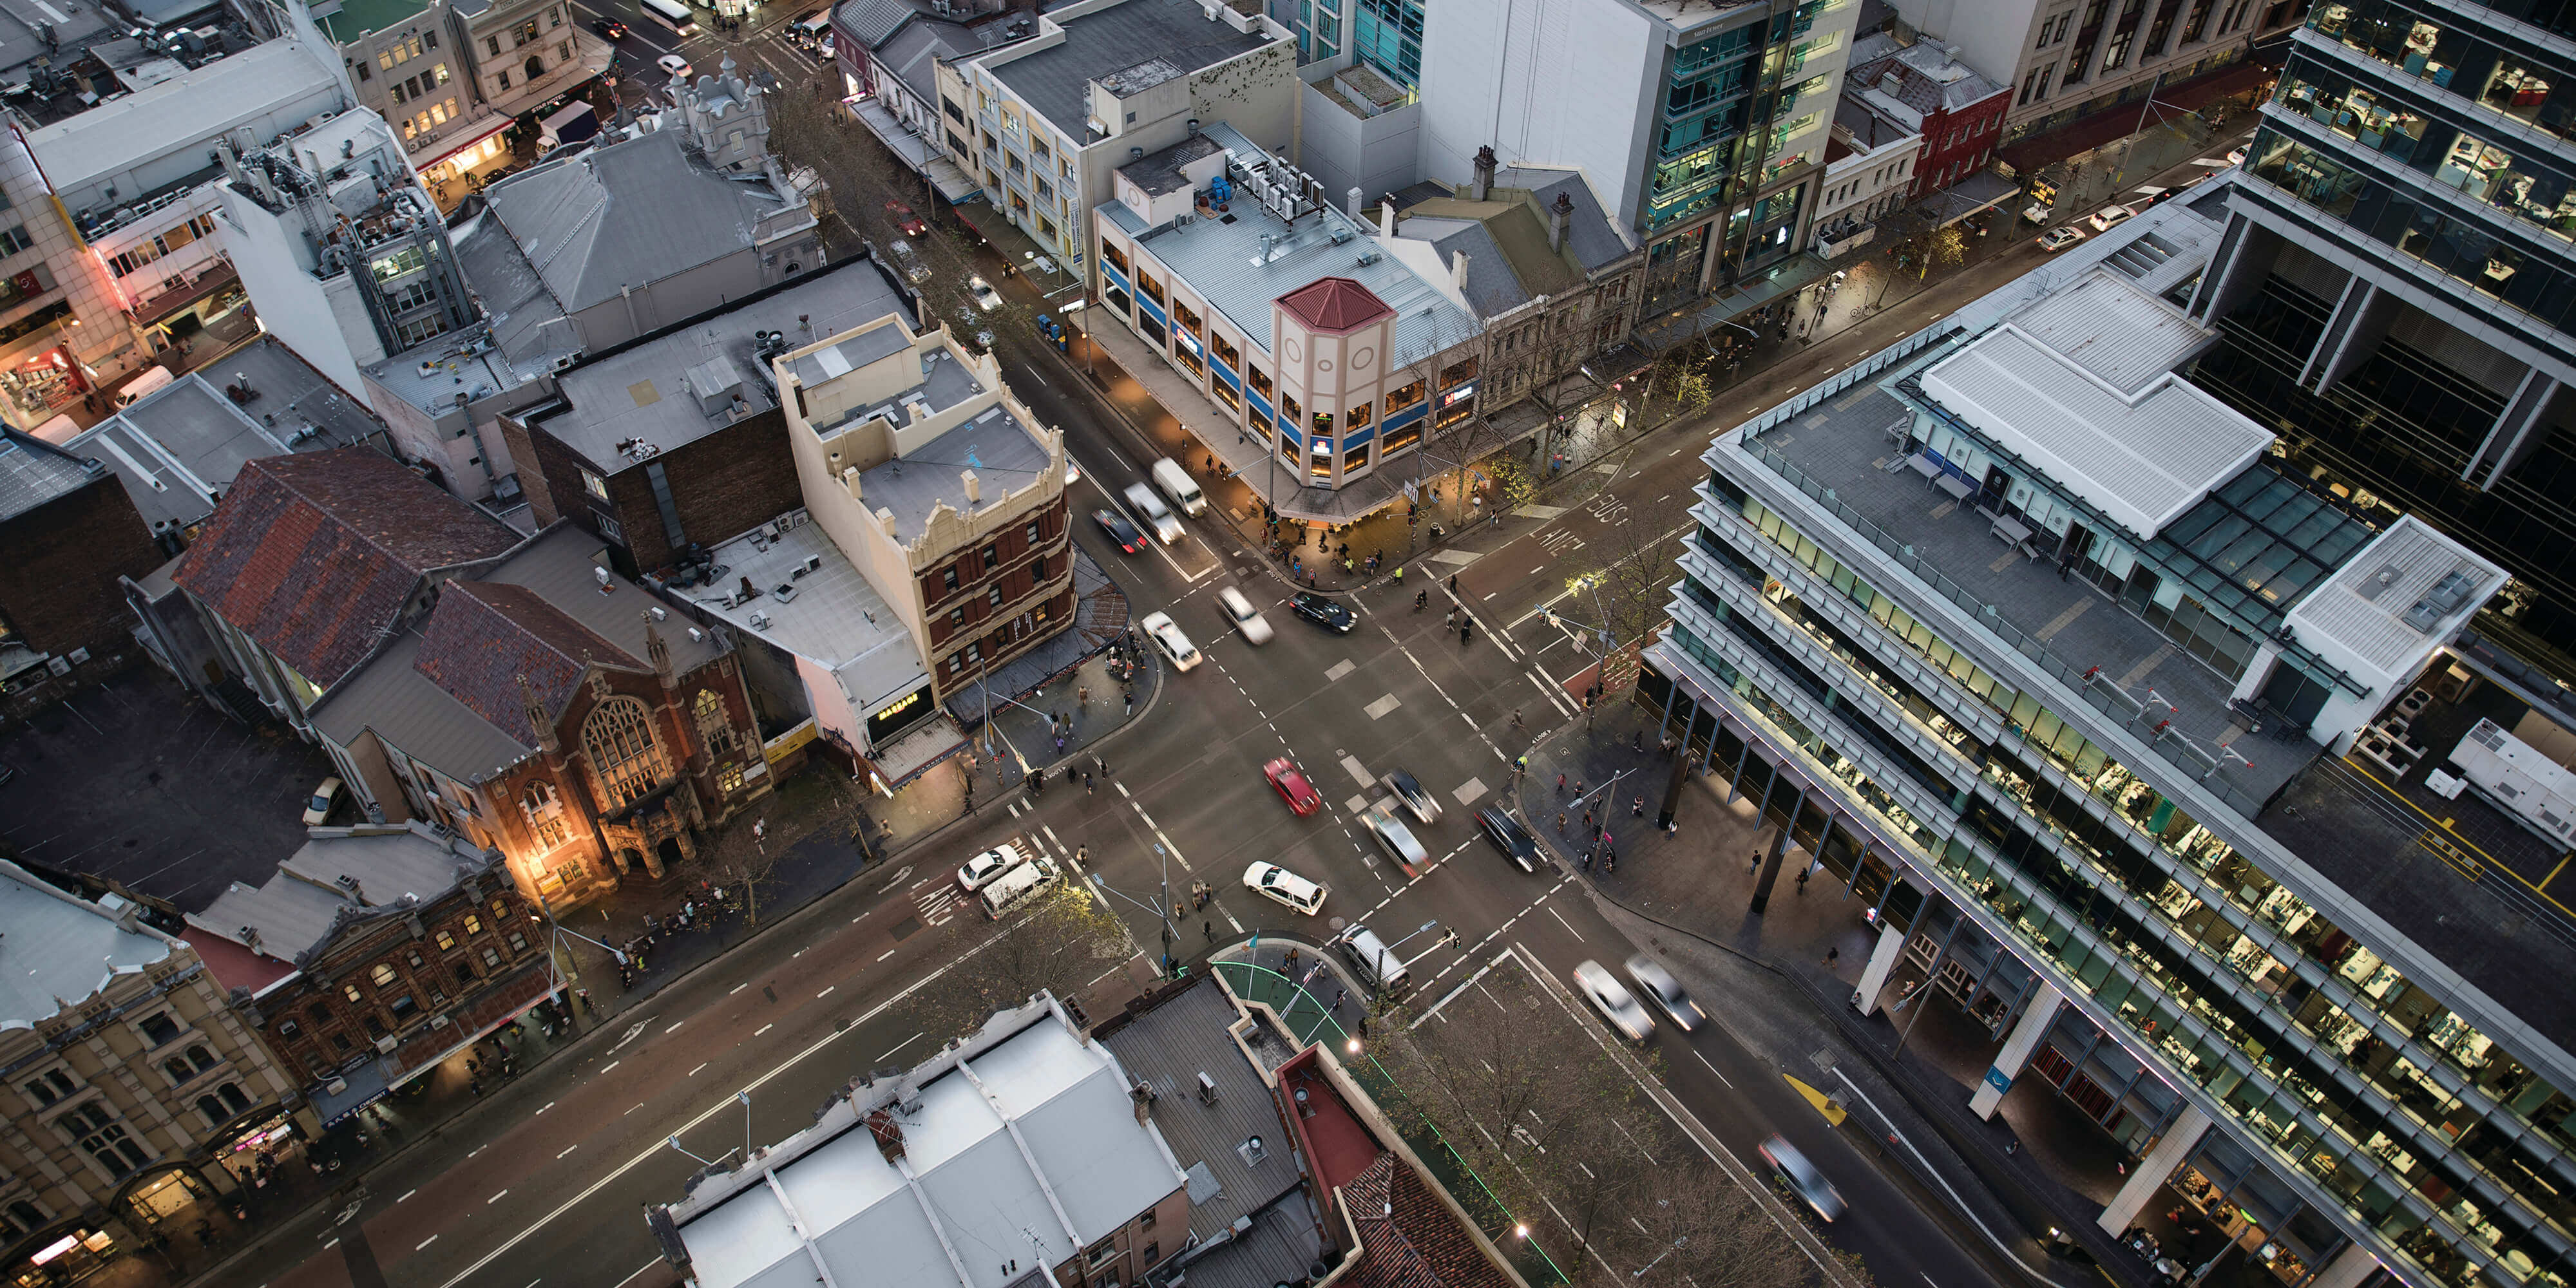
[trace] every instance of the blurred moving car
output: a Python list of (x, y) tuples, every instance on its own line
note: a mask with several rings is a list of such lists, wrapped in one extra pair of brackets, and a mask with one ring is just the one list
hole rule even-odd
[(1767, 1138), (1759, 1147), (1759, 1152), (1784, 1182), (1825, 1221), (1831, 1222), (1846, 1210), (1846, 1203), (1820, 1171), (1798, 1150), (1783, 1137), (1775, 1134)]
[(1442, 811), (1436, 799), (1406, 770), (1397, 769), (1383, 776), (1382, 781), (1396, 800), (1402, 804), (1418, 821), (1427, 825), (1437, 822)]
[(1707, 1019), (1705, 1013), (1693, 1003), (1674, 976), (1653, 958), (1641, 953), (1628, 958), (1623, 967), (1648, 1000), (1652, 1001), (1676, 1027), (1684, 1032), (1693, 1031)]
[(1574, 969), (1574, 978), (1579, 989), (1616, 1031), (1631, 1040), (1642, 1041), (1652, 1034), (1654, 1019), (1629, 991), (1609, 971), (1594, 960), (1585, 960)]
[(2043, 250), (2053, 253), (2083, 240), (2087, 234), (2072, 225), (2067, 225), (2048, 230), (2037, 239), (2037, 243)]
[(1537, 843), (1532, 835), (1499, 806), (1490, 806), (1477, 812), (1477, 821), (1480, 830), (1495, 848), (1524, 872), (1535, 872), (1540, 861)]
[(1112, 509), (1102, 508), (1091, 512), (1096, 524), (1117, 544), (1123, 553), (1133, 555), (1141, 552), (1147, 547), (1147, 537), (1122, 515)]
[(914, 211), (901, 201), (890, 200), (884, 203), (885, 211), (900, 231), (909, 236), (920, 236), (927, 233), (927, 226)]
[(1178, 672), (1186, 672), (1196, 667), (1203, 660), (1201, 654), (1167, 613), (1157, 612), (1145, 617), (1137, 624)]
[(1268, 762), (1264, 768), (1265, 777), (1296, 815), (1302, 816), (1311, 815), (1321, 806), (1320, 796), (1290, 759), (1282, 757)]
[(1219, 589), (1217, 598), (1221, 611), (1233, 628), (1239, 631), (1247, 642), (1256, 645), (1266, 643), (1274, 637), (1271, 627), (1239, 589), (1230, 586)]

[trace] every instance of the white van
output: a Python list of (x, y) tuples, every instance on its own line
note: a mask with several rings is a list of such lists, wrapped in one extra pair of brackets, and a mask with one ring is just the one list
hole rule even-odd
[(1180, 541), (1184, 531), (1179, 521), (1152, 488), (1141, 482), (1126, 487), (1122, 495), (1143, 522), (1166, 546)]
[(1409, 984), (1409, 972), (1404, 962), (1373, 932), (1362, 926), (1354, 926), (1339, 944), (1344, 955), (1358, 972), (1364, 984), (1377, 991), (1391, 993)]
[(1200, 516), (1206, 511), (1207, 504), (1201, 489), (1183, 468), (1168, 458), (1159, 458), (1150, 466), (1150, 475), (1157, 486), (1183, 514), (1192, 517)]
[(1039, 854), (984, 886), (979, 895), (988, 916), (997, 920), (1028, 901), (1056, 881), (1060, 873), (1051, 859)]

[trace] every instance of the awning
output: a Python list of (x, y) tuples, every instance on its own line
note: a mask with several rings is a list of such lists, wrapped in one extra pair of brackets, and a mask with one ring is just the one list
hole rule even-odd
[(853, 116), (868, 127), (908, 168), (927, 177), (942, 198), (954, 205), (977, 197), (982, 189), (976, 180), (938, 151), (934, 144), (911, 131), (875, 96), (852, 100), (847, 104)]
[(369, 1061), (332, 1079), (341, 1086), (337, 1091), (329, 1090), (329, 1083), (312, 1095), (311, 1101), (325, 1128), (332, 1126), (385, 1095), (388, 1089), (381, 1059)]
[(1926, 206), (1938, 214), (1938, 226), (1947, 226), (1999, 205), (2015, 196), (2020, 190), (2015, 184), (1991, 172), (1981, 172), (1963, 179), (1927, 200)]
[(416, 169), (427, 170), (506, 132), (516, 123), (515, 118), (504, 116), (498, 118), (490, 129), (471, 135), (461, 142), (438, 152), (435, 156), (414, 163)]

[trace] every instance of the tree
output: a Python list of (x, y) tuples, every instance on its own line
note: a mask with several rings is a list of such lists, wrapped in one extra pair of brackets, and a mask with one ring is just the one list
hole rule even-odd
[(957, 962), (935, 991), (922, 996), (924, 1031), (963, 1033), (982, 1023), (995, 1010), (1019, 1005), (1039, 991), (1052, 991), (1060, 997), (1075, 997), (1110, 964), (1134, 954), (1123, 923), (1074, 880), (1061, 880), (1008, 919), (992, 941)]
[(1585, 549), (1601, 549), (1601, 561), (1567, 581), (1572, 593), (1558, 610), (1570, 624), (1608, 632), (1606, 643), (1596, 634), (1589, 651), (1606, 657), (1599, 680), (1605, 696), (1633, 679), (1634, 665), (1615, 665), (1622, 658), (1633, 664), (1634, 656), (1665, 623), (1675, 577), (1670, 551), (1656, 543), (1634, 522), (1612, 524), (1605, 536)]
[(740, 819), (720, 833), (702, 851), (701, 864), (711, 882), (720, 890), (740, 890), (748, 928), (756, 928), (762, 900), (772, 880), (774, 869), (787, 852), (789, 840), (783, 836), (777, 839), (778, 850), (770, 850), (764, 818), (749, 820)]

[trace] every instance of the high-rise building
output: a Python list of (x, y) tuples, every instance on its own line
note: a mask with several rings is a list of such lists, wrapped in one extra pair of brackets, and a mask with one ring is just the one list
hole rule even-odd
[(1649, 253), (1645, 311), (1651, 314), (1766, 270), (1804, 251), (1860, 0), (1819, 0), (1692, 4), (1682, 0), (1533, 0), (1506, 22), (1473, 5), (1434, 6), (1421, 36), (1421, 169), (1432, 181), (1470, 183), (1478, 150), (1490, 146), (1504, 164), (1580, 168), (1600, 186), (1614, 220), (1631, 229)]
[(2187, 1206), (2285, 1285), (2567, 1283), (2576, 1258), (2567, 1193), (2576, 1169), (2576, 1004), (2558, 982), (2576, 970), (2576, 917), (2545, 891), (2576, 830), (2576, 709), (2476, 645), (2472, 623), (2509, 578), (2434, 512), (2388, 517), (2305, 470), (2289, 439), (2185, 377), (2218, 337), (2184, 307), (2259, 235), (2225, 188), (2159, 207), (1715, 439), (1683, 549), (1668, 633), (1645, 650), (1638, 698), (1685, 738), (1689, 759), (1774, 826), (1791, 865), (1848, 885), (1883, 931), (1852, 1001), (1865, 1014), (1901, 998), (1990, 1054), (1991, 1065), (1957, 1092), (1982, 1117), (2010, 1095), (2056, 1097), (2101, 1126), (2127, 1177), (2098, 1219), (2114, 1235), (2148, 1211)]
[(2371, 507), (2426, 517), (2515, 574), (2504, 600), (2477, 627), (2489, 644), (2565, 684), (2576, 672), (2576, 405), (2566, 394), (2576, 372), (2576, 147), (2564, 137), (2576, 113), (2576, 11), (2517, 3), (2428, 5), (2375, 2), (2321, 4), (2300, 31), (2229, 199), (2228, 238), (2189, 306), (2226, 341), (2198, 363), (2197, 381), (2279, 434), (2287, 466)]

